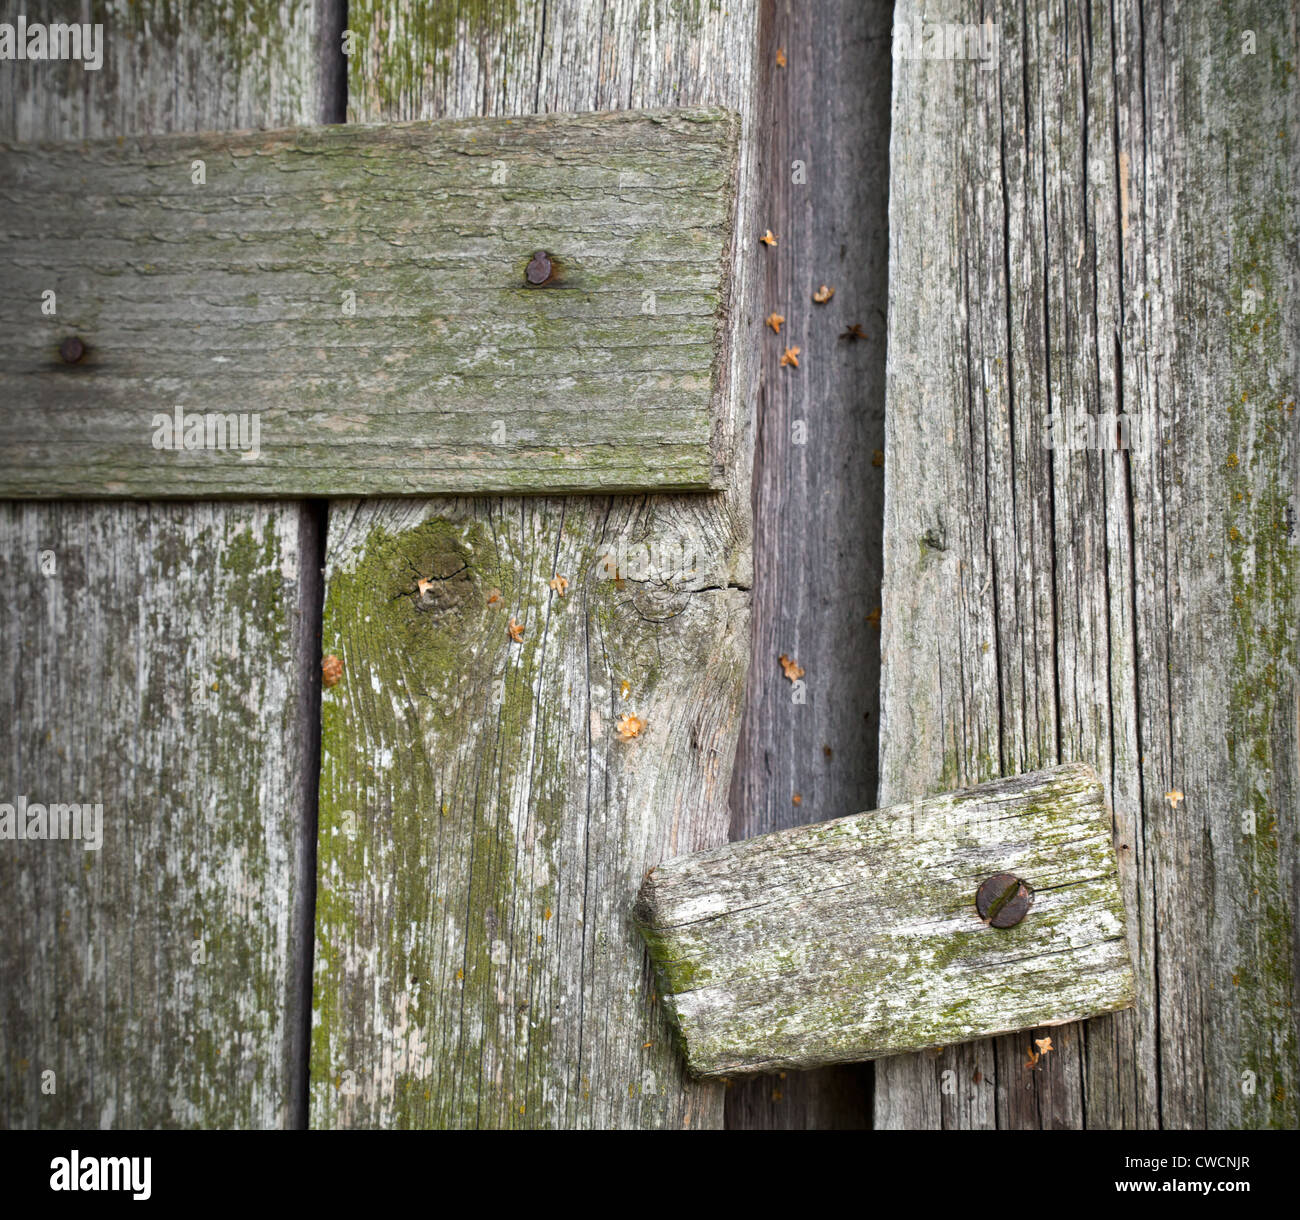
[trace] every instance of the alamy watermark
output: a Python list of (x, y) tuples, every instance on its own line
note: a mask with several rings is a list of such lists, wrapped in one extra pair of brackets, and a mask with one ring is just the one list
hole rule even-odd
[(14, 23), (0, 23), (0, 60), (35, 61), (58, 60), (80, 60), (87, 71), (98, 71), (103, 63), (103, 24), (57, 23), (29, 23), (25, 15), (19, 15)]
[(991, 70), (999, 65), (999, 26), (989, 20), (980, 25), (928, 21), (918, 14), (909, 21), (896, 24), (892, 27), (892, 53), (894, 60), (963, 60), (978, 61), (982, 70)]
[(242, 461), (256, 461), (260, 456), (261, 417), (258, 413), (185, 412), (178, 404), (171, 415), (159, 413), (152, 416), (152, 444), (155, 449), (175, 451), (211, 450), (240, 452)]
[(1044, 449), (1068, 451), (1131, 451), (1144, 455), (1150, 455), (1156, 430), (1152, 417), (1110, 412), (1093, 414), (1085, 411), (1069, 415), (1052, 413), (1046, 416), (1041, 436), (1041, 444)]
[(82, 1155), (75, 1147), (67, 1157), (56, 1157), (51, 1160), (50, 1168), (54, 1171), (50, 1178), (50, 1191), (104, 1191), (129, 1192), (134, 1200), (141, 1201), (151, 1199), (151, 1157), (121, 1157)]
[(29, 803), (27, 795), (18, 795), (13, 803), (0, 803), (0, 840), (81, 840), (86, 851), (99, 851), (103, 843), (103, 803)]

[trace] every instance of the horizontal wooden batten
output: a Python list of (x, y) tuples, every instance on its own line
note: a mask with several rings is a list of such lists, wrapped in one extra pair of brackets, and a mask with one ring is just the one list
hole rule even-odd
[[(650, 870), (635, 909), (662, 987), (662, 999), (681, 1036), (688, 1067), (696, 1075), (717, 1076), (856, 1061), (1073, 1020), (1133, 1006), (1134, 991), (1108, 808), (1092, 768), (1069, 764), (891, 808), (770, 834), (675, 860)], [(974, 897), (986, 879), (1011, 873), (1033, 892), (1029, 911), (1011, 928), (981, 920)]]
[[(727, 109), (707, 108), (158, 137), (84, 143), (0, 145), (0, 433), (0, 495), (12, 497), (184, 497), (703, 490), (721, 486), (728, 456), (716, 425), (731, 355), (730, 268), (739, 122)], [(537, 250), (550, 256), (550, 279), (532, 286), (527, 269)]]

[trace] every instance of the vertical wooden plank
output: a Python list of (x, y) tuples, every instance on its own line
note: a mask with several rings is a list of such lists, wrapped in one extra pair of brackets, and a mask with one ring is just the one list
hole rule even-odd
[[(762, 223), (779, 235), (779, 245), (764, 259), (758, 311), (785, 316), (780, 335), (764, 329), (755, 464), (755, 546), (754, 657), (733, 785), (732, 838), (739, 839), (875, 807), (878, 731), (880, 555), (884, 488), (884, 399), (891, 0), (864, 3), (827, 0), (811, 7), (780, 0), (762, 37)], [(861, 1127), (869, 1124), (871, 1068), (866, 1065), (737, 1081), (727, 1093), (728, 1126), (743, 1128)], [(806, 672), (798, 687), (787, 679), (777, 659), (785, 653)], [(778, 364), (787, 343), (801, 348), (799, 369)], [(836, 291), (826, 304), (811, 299), (824, 282)]]
[[(1287, 515), (1296, 490), (1294, 209), (1296, 16), (1257, 4), (1088, 7), (1051, 3), (987, 11), (999, 30), (996, 72), (969, 60), (896, 59), (891, 160), (891, 265), (881, 763), (882, 803), (1066, 759), (1093, 762), (1108, 783), (1140, 992), (1138, 1011), (1055, 1032), (1055, 1052), (1029, 1067), (1024, 1039), (877, 1064), (876, 1121), (883, 1126), (1295, 1126), (1296, 728), (1294, 553)], [(1117, 434), (1113, 417), (1088, 447), (1086, 414), (1128, 415), (1129, 447), (1096, 446)], [(926, 22), (978, 22), (976, 5), (926, 6)], [(920, 7), (904, 1), (895, 23), (917, 23)]]
[[(0, 842), (0, 881), (9, 933), (0, 944), (0, 1123), (7, 1127), (284, 1126), (301, 1119), (302, 1039), (311, 841), (303, 837), (315, 764), (313, 670), (316, 543), (313, 518), (303, 505), (116, 505), (67, 503), (0, 507), (0, 576), (8, 593), (0, 610), (3, 802), (84, 802), (103, 805), (103, 847), (88, 852), (77, 842)], [(13, 138), (75, 138), (167, 130), (301, 123), (318, 117), (315, 5), (273, 0), (232, 10), (202, 4), (96, 3), (91, 19), (104, 24), (104, 66), (96, 73), (69, 62), (10, 62), (0, 77), (0, 133)], [(24, 10), (30, 22), (70, 19), (65, 5), (33, 1)]]
[[(729, 490), (699, 497), (503, 498), (338, 504), (331, 508), (323, 647), (342, 658), (343, 680), (324, 693), (311, 1110), (314, 1126), (589, 1127), (718, 1126), (722, 1119), (722, 1087), (687, 1082), (671, 1043), (629, 912), (644, 871), (663, 857), (726, 840), (728, 790), (749, 649), (750, 544), (748, 386), (756, 334), (748, 282), (758, 231), (741, 206), (732, 308), (749, 326), (728, 372)], [(360, 121), (707, 103), (730, 106), (743, 116), (742, 199), (748, 195), (756, 4), (607, 3), (490, 4), (421, 10), (385, 1), (352, 5), (349, 118)], [(640, 736), (620, 740), (619, 716), (645, 721)]]

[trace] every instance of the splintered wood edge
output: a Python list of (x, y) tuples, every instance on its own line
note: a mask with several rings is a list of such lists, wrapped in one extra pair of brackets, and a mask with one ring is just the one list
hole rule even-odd
[[(1070, 764), (912, 803), (770, 834), (661, 864), (647, 874), (632, 911), (654, 964), (662, 1000), (692, 1074), (721, 1076), (864, 1060), (1030, 1028), (1055, 1025), (1130, 1007), (1136, 998), (1104, 790), (1090, 766)], [(983, 879), (1002, 871), (1014, 873), (1036, 890), (1033, 906), (1022, 922), (1009, 930), (987, 927), (975, 912), (974, 895)]]

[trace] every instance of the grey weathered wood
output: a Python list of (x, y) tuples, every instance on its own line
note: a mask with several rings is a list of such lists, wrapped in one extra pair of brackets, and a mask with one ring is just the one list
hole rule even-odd
[[(284, 1126), (301, 1120), (305, 1062), (305, 970), (310, 952), (304, 835), (316, 773), (310, 749), (316, 706), (299, 678), (316, 668), (313, 518), (300, 506), (99, 504), (0, 504), (0, 798), (102, 802), (104, 847), (88, 853), (76, 842), (0, 842), (0, 892), (6, 900), (5, 936), (0, 939), (0, 1127)], [(97, 74), (66, 63), (7, 62), (0, 71), (0, 135), (7, 139), (69, 139), (166, 130), (311, 122), (317, 113), (313, 6), (271, 1), (224, 10), (207, 4), (105, 3), (94, 9), (107, 26), (105, 67)], [(31, 21), (68, 20), (69, 6), (32, 0), (22, 7)]]
[[(314, 1126), (715, 1127), (723, 1120), (723, 1088), (687, 1081), (673, 1046), (628, 909), (645, 869), (663, 857), (726, 841), (727, 793), (749, 652), (750, 519), (748, 418), (758, 321), (749, 292), (762, 226), (747, 208), (757, 4), (707, 5), (554, 0), (542, 7), (493, 2), (462, 11), (440, 6), (428, 21), (397, 2), (351, 5), (350, 118), (365, 120), (681, 105), (726, 105), (743, 115), (735, 313), (743, 335), (733, 346), (722, 427), (735, 451), (724, 493), (695, 496), (475, 499), (335, 504), (331, 513), (323, 647), (343, 658), (344, 679), (325, 693), (311, 1114)], [(645, 735), (621, 742), (614, 731), (620, 713), (645, 719)], [(557, 572), (571, 582), (564, 598), (547, 586)], [(521, 644), (507, 638), (511, 616), (524, 626)]]
[[(773, 833), (668, 862), (649, 872), (635, 911), (692, 1073), (712, 1076), (858, 1061), (1035, 1026), (1050, 1026), (1132, 1006), (1134, 990), (1110, 822), (1101, 785), (1090, 767), (1078, 764), (998, 781), (953, 794)], [(975, 893), (984, 880), (1003, 871), (1016, 875), (1034, 891), (1033, 907), (1013, 929), (986, 925), (975, 909)]]
[[(759, 315), (783, 314), (780, 337), (764, 328), (755, 465), (754, 656), (733, 782), (731, 837), (742, 839), (876, 805), (880, 592), (883, 503), (884, 393), (891, 0), (820, 0), (813, 6), (781, 0), (761, 36), (758, 138), (763, 162), (761, 216), (781, 238), (765, 259), (758, 299)], [(869, 1065), (735, 1081), (727, 1093), (727, 1125), (742, 1128), (863, 1127), (870, 1112)], [(785, 653), (806, 671), (800, 688), (793, 687), (777, 661)], [(798, 371), (778, 365), (787, 342), (802, 347)], [(829, 303), (815, 303), (811, 296), (825, 282), (836, 290)], [(858, 323), (865, 339), (840, 337)]]
[[(0, 269), (7, 286), (0, 308), (0, 426), (7, 434), (0, 493), (15, 496), (261, 496), (695, 489), (721, 485), (728, 437), (716, 427), (730, 345), (730, 263), (738, 123), (726, 110), (700, 109), (451, 121), (371, 128), (338, 126), (267, 133), (171, 135), (87, 143), (0, 145)], [(524, 271), (536, 249), (552, 254), (555, 283), (530, 288)], [(65, 336), (82, 339), (87, 352), (74, 367), (59, 358)], [(177, 408), (198, 422), (182, 444), (172, 423)], [(58, 315), (42, 314), (43, 291), (57, 291)], [(204, 162), (205, 183), (190, 179), (194, 161)], [(229, 417), (240, 417), (240, 438), (226, 434)], [(204, 442), (203, 419), (223, 426)]]
[[(928, 21), (997, 21), (1001, 36), (997, 71), (962, 62), (896, 60), (891, 155), (891, 287), (887, 424), (881, 800), (895, 801), (1077, 756), (1095, 760), (1109, 792), (1139, 990), (1137, 1010), (1061, 1032), (1056, 1055), (1027, 1071), (1024, 1037), (876, 1064), (876, 1126), (1296, 1127), (1300, 1040), (1296, 1031), (1297, 805), (1295, 541), (1286, 524), (1296, 490), (1296, 12), (1283, 6), (1173, 2), (1157, 8), (1127, 2), (1113, 6), (925, 4)], [(1047, 414), (1129, 412), (1155, 433), (1150, 446), (1105, 452), (1043, 447)], [(914, 20), (923, 6), (902, 0), (895, 23)], [(940, 1088), (946, 1070), (961, 1083), (955, 1095)]]

